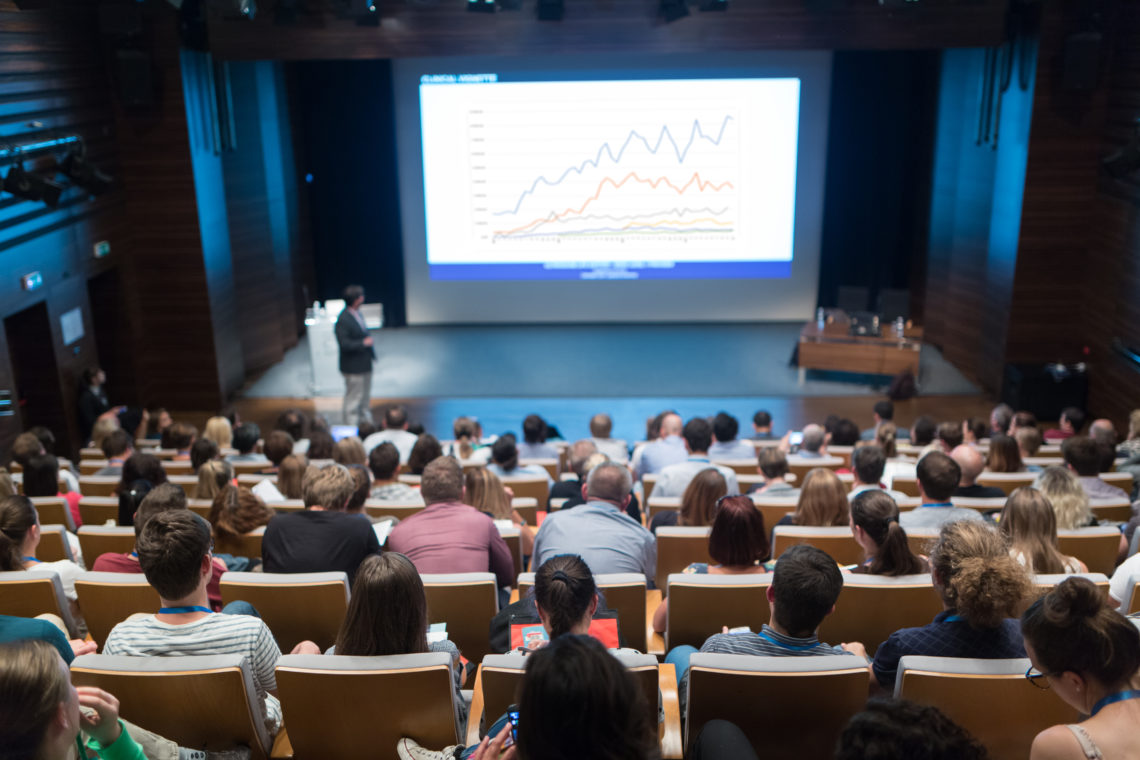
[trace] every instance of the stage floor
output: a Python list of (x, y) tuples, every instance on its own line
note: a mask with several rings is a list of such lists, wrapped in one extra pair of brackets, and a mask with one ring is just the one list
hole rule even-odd
[[(789, 402), (819, 397), (852, 397), (860, 409), (871, 406), (865, 399), (882, 394), (887, 378), (878, 386), (846, 381), (838, 374), (809, 372), (806, 384), (798, 385), (797, 369), (789, 364), (802, 323), (752, 324), (553, 325), (412, 327), (383, 329), (373, 333), (379, 358), (373, 374), (373, 400), (398, 399), (408, 404), (411, 416), (437, 435), (448, 436), (452, 419), (462, 413), (480, 417), (488, 434), (518, 429), (524, 415), (536, 411), (558, 426), (568, 439), (585, 435), (588, 416), (603, 410), (614, 416), (615, 436), (636, 439), (644, 434), (644, 418), (673, 407), (685, 417), (726, 410), (746, 424), (758, 407), (788, 408)], [(333, 361), (312, 368), (305, 340), (253, 382), (240, 395), (254, 407), (266, 409), (302, 399), (333, 422), (339, 421), (343, 381)], [(921, 396), (980, 397), (981, 392), (931, 346), (923, 346), (920, 362)]]

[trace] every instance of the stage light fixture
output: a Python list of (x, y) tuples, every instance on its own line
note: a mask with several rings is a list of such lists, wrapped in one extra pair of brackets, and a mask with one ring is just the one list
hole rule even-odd
[(660, 0), (660, 12), (667, 24), (688, 16), (689, 12), (687, 0)]
[(699, 8), (701, 12), (722, 12), (727, 10), (727, 0), (701, 0)]
[(495, 6), (495, 0), (467, 0), (466, 5), (467, 12), (482, 13), (494, 13), (496, 9)]
[(27, 171), (19, 164), (15, 164), (9, 170), (3, 184), (3, 189), (14, 196), (23, 200), (40, 201), (53, 208), (57, 206), (63, 191), (63, 186), (38, 175)]
[(74, 185), (81, 188), (90, 195), (99, 195), (110, 189), (113, 179), (86, 160), (84, 148), (78, 148), (67, 153), (59, 167), (60, 173), (67, 177)]
[(560, 21), (564, 15), (564, 0), (538, 0), (537, 5), (537, 19), (544, 21)]
[(257, 4), (256, 0), (235, 0), (238, 14), (242, 17), (248, 20), (252, 20), (256, 17), (257, 11)]

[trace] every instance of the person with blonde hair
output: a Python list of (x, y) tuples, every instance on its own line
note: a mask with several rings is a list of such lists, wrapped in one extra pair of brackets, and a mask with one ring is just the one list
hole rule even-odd
[(227, 484), (214, 498), (208, 517), (216, 537), (233, 538), (249, 533), (257, 528), (268, 524), (275, 515), (274, 510), (248, 488)]
[(727, 482), (721, 473), (714, 469), (706, 469), (697, 473), (686, 488), (681, 498), (680, 509), (663, 511), (656, 514), (650, 522), (649, 528), (655, 535), (657, 528), (664, 526), (712, 526), (719, 500), (727, 494)]
[(528, 556), (532, 554), (535, 531), (512, 506), (513, 491), (502, 483), (498, 476), (484, 468), (475, 468), (466, 471), (463, 502), (490, 516), (495, 520), (509, 520), (520, 533), (523, 555)]
[(1089, 498), (1075, 473), (1063, 466), (1049, 466), (1038, 475), (1033, 486), (1047, 498), (1054, 511), (1058, 530), (1072, 530), (1094, 524), (1096, 520), (1091, 511)]
[(91, 446), (94, 448), (102, 448), (104, 440), (113, 432), (121, 428), (118, 418), (114, 416), (102, 416), (96, 420), (92, 429), (91, 438)]
[(233, 482), (234, 477), (233, 467), (227, 461), (219, 459), (213, 459), (201, 464), (198, 473), (198, 481), (195, 491), (194, 499), (214, 499), (220, 491)]
[(1003, 537), (996, 529), (977, 521), (954, 521), (943, 524), (939, 537), (930, 554), (931, 576), (934, 587), (941, 597), (944, 608), (929, 625), (897, 631), (878, 647), (872, 666), (874, 677), (884, 689), (893, 691), (900, 659), (907, 654), (989, 659), (1021, 658), (1026, 656), (1017, 619), (1034, 590), (1026, 568), (1011, 557)]
[(847, 490), (834, 471), (826, 468), (814, 468), (805, 475), (795, 511), (780, 520), (776, 525), (819, 526), (845, 526), (849, 524), (850, 516)]
[(1002, 534), (1010, 542), (1010, 555), (1034, 574), (1081, 573), (1088, 572), (1087, 566), (1078, 558), (1061, 554), (1058, 549), (1058, 539), (1055, 514), (1049, 500), (1038, 490), (1028, 487), (1022, 487), (1015, 490), (1008, 499), (1001, 513), (999, 526)]
[(225, 449), (230, 448), (233, 440), (233, 429), (231, 423), (226, 417), (220, 416), (216, 416), (208, 419), (205, 426), (202, 438), (209, 440), (216, 444), (219, 449)]

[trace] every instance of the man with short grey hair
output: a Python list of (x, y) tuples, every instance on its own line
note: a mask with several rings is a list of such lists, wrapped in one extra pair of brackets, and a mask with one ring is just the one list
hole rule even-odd
[(803, 430), (803, 436), (798, 454), (800, 457), (809, 458), (821, 458), (825, 456), (824, 446), (826, 441), (826, 432), (823, 427), (817, 424), (809, 424)]
[(612, 463), (603, 463), (592, 469), (582, 490), (587, 503), (573, 509), (551, 513), (544, 521), (535, 538), (534, 549), (534, 566), (538, 567), (551, 557), (563, 554), (579, 554), (594, 573), (638, 573), (644, 575), (651, 587), (656, 573), (656, 545), (653, 535), (624, 512), (631, 499), (632, 481), (628, 468)]

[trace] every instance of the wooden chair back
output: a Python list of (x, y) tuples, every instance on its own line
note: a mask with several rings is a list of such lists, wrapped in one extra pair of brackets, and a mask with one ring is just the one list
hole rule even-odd
[(96, 559), (104, 553), (111, 553), (128, 554), (134, 550), (136, 536), (133, 527), (127, 526), (115, 526), (89, 525), (85, 524), (79, 528), (77, 533), (82, 553), (88, 566), (93, 566)]
[(108, 523), (117, 524), (118, 516), (119, 501), (117, 496), (85, 496), (79, 501), (79, 508), (80, 516), (83, 526), (102, 526)]
[(224, 553), (236, 556), (257, 559), (261, 559), (261, 548), (266, 526), (260, 526), (252, 531), (238, 536), (222, 536), (215, 533), (214, 538), (215, 553)]
[(891, 483), (891, 488), (908, 496), (915, 497), (921, 496), (918, 489), (917, 477), (913, 476), (895, 476)]
[(754, 496), (753, 500), (756, 506), (762, 512), (765, 529), (770, 533), (779, 521), (785, 516), (795, 511), (798, 499), (790, 498), (763, 497), (762, 495), (758, 497)]
[(1108, 525), (1065, 531), (1058, 531), (1058, 548), (1063, 555), (1076, 557), (1085, 563), (1089, 572), (1109, 574), (1113, 573), (1119, 552), (1120, 532), (1115, 526)]
[[(602, 592), (607, 606), (618, 613), (619, 629), (626, 645), (641, 652), (645, 652), (647, 648), (647, 613), (651, 614), (653, 610), (648, 610), (648, 597), (646, 577), (635, 573), (615, 573), (594, 575), (596, 586)], [(530, 593), (535, 581), (535, 572), (520, 574), (518, 578), (519, 599), (523, 599)]]
[(64, 594), (62, 582), (58, 574), (50, 570), (18, 570), (16, 571), (0, 572), (0, 614), (28, 618), (47, 613), (59, 616), (64, 622), (70, 633), (71, 638), (78, 637), (78, 628), (71, 615), (68, 601)]
[(313, 640), (323, 651), (334, 644), (347, 610), (349, 591), (346, 573), (332, 572), (283, 574), (272, 573), (228, 572), (221, 575), (220, 588), (224, 603), (240, 600), (250, 603), (257, 611), (275, 637), (281, 650), (288, 653), (302, 640)]
[(501, 479), (504, 485), (510, 487), (516, 497), (534, 499), (536, 504), (546, 505), (549, 494), (549, 484), (546, 478), (529, 476), (508, 476)]
[(541, 467), (546, 470), (551, 479), (557, 481), (559, 478), (559, 463), (558, 459), (534, 458), (536, 459), (519, 459), (519, 466), (536, 466)]
[(982, 486), (995, 487), (1001, 488), (1008, 495), (1020, 487), (1031, 486), (1036, 477), (1036, 473), (998, 473), (984, 472), (977, 478), (977, 483)]
[(490, 619), (500, 610), (496, 575), (486, 573), (420, 574), (424, 584), (427, 602), (429, 623), (446, 623), (448, 638), (457, 645), (465, 657), (472, 662), (478, 662), (490, 651), (489, 634)]
[(723, 626), (733, 627), (747, 626), (757, 633), (769, 619), (769, 607), (765, 593), (771, 581), (771, 573), (740, 575), (676, 574), (669, 576), (667, 582), (668, 610), (665, 637), (667, 651), (681, 644), (688, 644), (699, 648), (710, 635), (721, 632)]
[(85, 496), (112, 496), (121, 479), (120, 477), (114, 476), (97, 476), (91, 475), (87, 476), (81, 475), (79, 479), (79, 492)]
[(777, 559), (781, 553), (792, 545), (807, 544), (823, 550), (840, 565), (855, 564), (863, 560), (863, 550), (855, 540), (849, 526), (831, 526), (827, 527), (805, 526), (775, 526), (772, 556)]
[(890, 577), (859, 574), (845, 574), (843, 588), (836, 603), (835, 610), (822, 621), (819, 634), (820, 640), (832, 643), (857, 641), (863, 643), (869, 653), (873, 653), (891, 634), (902, 628), (926, 625), (943, 609), (941, 598), (934, 589), (929, 574)]
[(1100, 474), (1100, 478), (1106, 483), (1121, 489), (1127, 494), (1131, 495), (1133, 486), (1133, 475), (1126, 470), (1121, 472), (1109, 472)]
[(804, 458), (793, 455), (788, 458), (788, 471), (796, 477), (796, 482), (802, 484), (807, 473), (814, 469), (821, 468), (835, 470), (845, 467), (843, 458), (829, 456), (818, 458)]
[(78, 598), (92, 639), (102, 648), (114, 626), (136, 613), (157, 613), (161, 605), (158, 594), (141, 573), (95, 572), (84, 572), (78, 577), (75, 584)]
[(682, 526), (663, 526), (658, 529), (656, 536), (657, 552), (656, 587), (665, 590), (669, 575), (682, 573), (689, 565), (695, 562), (713, 563), (708, 553), (709, 536), (712, 527)]
[(1131, 500), (1127, 498), (1119, 499), (1090, 499), (1090, 507), (1093, 514), (1099, 521), (1120, 522), (1128, 522), (1132, 516)]
[(58, 524), (41, 524), (41, 538), (36, 550), (36, 557), (43, 562), (51, 562), (63, 560), (77, 561), (72, 551), (65, 526)]
[(35, 507), (41, 524), (56, 524), (63, 525), (68, 531), (75, 532), (76, 528), (70, 508), (65, 498), (54, 496), (49, 497), (30, 497)]

